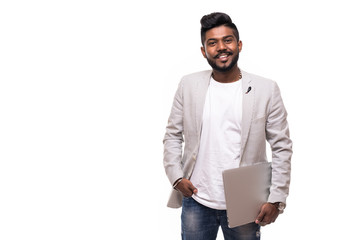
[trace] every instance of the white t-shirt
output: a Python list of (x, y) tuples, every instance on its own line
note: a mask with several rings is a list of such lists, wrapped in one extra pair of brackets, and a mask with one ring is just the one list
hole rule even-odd
[(201, 137), (198, 156), (191, 179), (190, 179), (194, 186), (198, 189), (198, 193), (193, 195), (193, 199), (206, 206), (215, 209), (226, 209), (225, 197), (223, 187), (222, 171), (224, 170), (238, 167), (240, 162), (241, 136), (242, 100), (242, 80), (231, 83), (220, 83), (211, 78), (209, 87), (207, 93), (204, 107)]

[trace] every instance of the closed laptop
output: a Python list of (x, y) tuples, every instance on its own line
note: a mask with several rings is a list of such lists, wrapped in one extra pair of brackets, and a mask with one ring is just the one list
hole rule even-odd
[(267, 162), (254, 165), (236, 168), (223, 171), (223, 178), (228, 220), (228, 224), (230, 228), (254, 222), (260, 211), (262, 205), (267, 202), (269, 194), (271, 182), (271, 173), (272, 171), (270, 162)]

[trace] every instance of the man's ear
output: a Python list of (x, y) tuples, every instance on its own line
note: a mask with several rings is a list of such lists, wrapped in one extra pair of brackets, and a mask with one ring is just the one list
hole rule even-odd
[(242, 42), (243, 41), (239, 40), (238, 45), (239, 52), (241, 52), (242, 48)]
[(202, 45), (201, 50), (202, 54), (204, 58), (207, 58), (206, 52), (204, 47)]

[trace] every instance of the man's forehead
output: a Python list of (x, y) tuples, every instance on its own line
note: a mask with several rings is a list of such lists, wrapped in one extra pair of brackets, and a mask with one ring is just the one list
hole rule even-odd
[(225, 37), (229, 37), (230, 36), (235, 37), (233, 30), (229, 27), (225, 26), (219, 26), (214, 28), (213, 28), (207, 31), (205, 35), (205, 39), (221, 39)]

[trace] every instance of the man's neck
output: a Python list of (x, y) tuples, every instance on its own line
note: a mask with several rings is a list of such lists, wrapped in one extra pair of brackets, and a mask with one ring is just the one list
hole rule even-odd
[(226, 72), (221, 72), (214, 70), (213, 71), (212, 76), (214, 79), (215, 80), (222, 83), (229, 83), (237, 81), (240, 79), (241, 79), (241, 74), (240, 69), (236, 66), (235, 65), (232, 69)]

